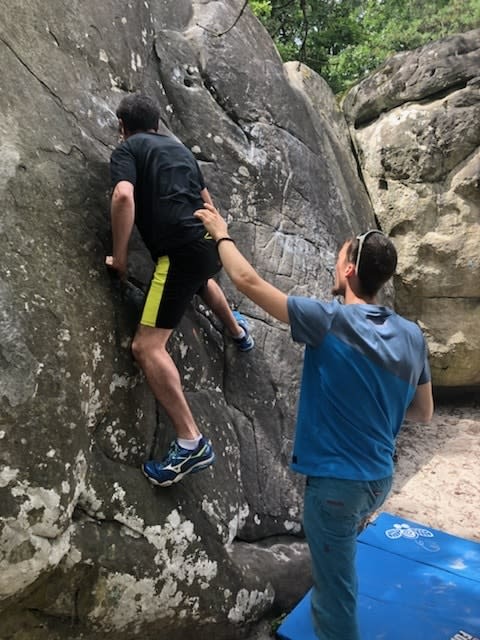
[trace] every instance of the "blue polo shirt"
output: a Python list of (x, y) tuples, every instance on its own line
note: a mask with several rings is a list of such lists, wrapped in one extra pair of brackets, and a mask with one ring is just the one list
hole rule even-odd
[(327, 303), (308, 298), (291, 296), (287, 301), (293, 341), (306, 344), (292, 464), (294, 470), (307, 475), (365, 481), (381, 479), (392, 475), (395, 440), (418, 385), (430, 381), (426, 342), (419, 327), (384, 306), (364, 304), (343, 305), (335, 301)]

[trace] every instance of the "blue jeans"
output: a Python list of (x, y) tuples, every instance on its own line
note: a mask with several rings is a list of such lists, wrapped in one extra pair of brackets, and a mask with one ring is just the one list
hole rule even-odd
[(304, 528), (312, 559), (313, 578), (314, 582), (311, 601), (314, 629), (319, 640), (360, 640), (357, 618), (357, 579), (355, 562), (356, 546), (356, 538), (366, 517), (381, 506), (390, 490), (392, 482), (391, 477), (376, 481), (355, 481), (330, 478), (308, 477), (305, 492), (304, 517)]

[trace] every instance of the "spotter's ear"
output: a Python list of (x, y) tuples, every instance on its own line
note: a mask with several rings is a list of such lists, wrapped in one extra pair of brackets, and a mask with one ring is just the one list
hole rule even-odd
[(348, 262), (345, 268), (345, 277), (348, 278), (352, 277), (357, 274), (356, 273), (355, 265), (351, 262)]

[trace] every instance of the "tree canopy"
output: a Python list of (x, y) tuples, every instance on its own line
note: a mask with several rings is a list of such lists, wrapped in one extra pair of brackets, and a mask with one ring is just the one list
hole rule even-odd
[(480, 0), (249, 0), (251, 7), (273, 38), (283, 60), (300, 60), (322, 75), (336, 93), (342, 92), (364, 77), (393, 54), (400, 51), (412, 49), (450, 34), (463, 32), (480, 26)]

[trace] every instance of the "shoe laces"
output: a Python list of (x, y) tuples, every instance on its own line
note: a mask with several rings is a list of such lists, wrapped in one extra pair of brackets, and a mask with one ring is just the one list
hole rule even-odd
[(181, 448), (176, 441), (177, 440), (175, 440), (171, 442), (171, 443), (167, 453), (163, 461), (162, 462), (163, 466), (168, 464), (180, 454)]

